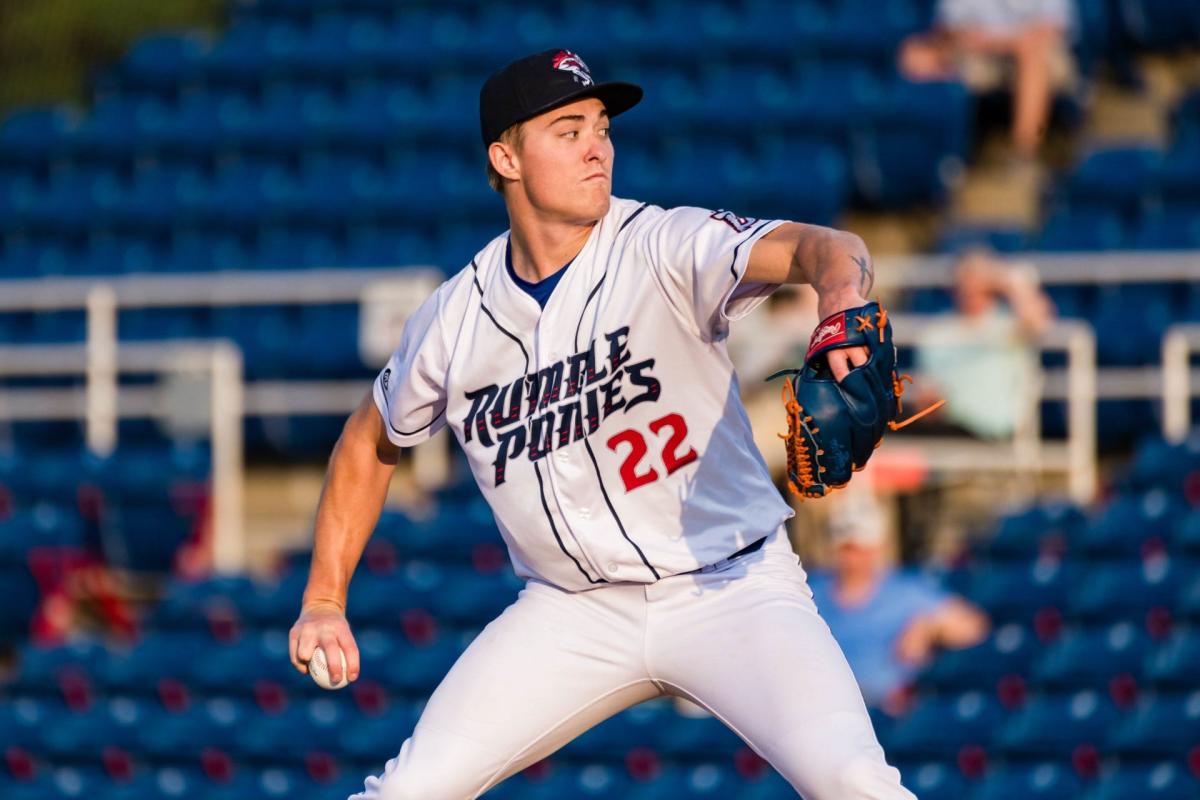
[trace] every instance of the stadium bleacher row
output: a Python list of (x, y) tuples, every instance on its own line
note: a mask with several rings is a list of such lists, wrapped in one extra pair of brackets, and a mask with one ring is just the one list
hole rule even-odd
[[(348, 602), (363, 658), (363, 677), (351, 690), (329, 695), (292, 669), (286, 658), (287, 630), (306, 576), (305, 558), (299, 555), (274, 582), (238, 577), (172, 582), (163, 600), (146, 613), (140, 637), (127, 644), (79, 641), (52, 647), (23, 646), (19, 668), (2, 687), (2, 740), (8, 755), (7, 798), (53, 782), (66, 797), (172, 797), (244, 781), (268, 796), (315, 796), (345, 790), (391, 755), (412, 725), (422, 701), (477, 631), (513, 599), (520, 583), (511, 575), (486, 505), (470, 486), (444, 493), (439, 511), (421, 519), (387, 511), (369, 545)], [(946, 579), (989, 612), (996, 626), (987, 641), (971, 649), (942, 654), (920, 675), (912, 690), (912, 708), (900, 718), (876, 717), (882, 742), (921, 798), (1190, 798), (1200, 790), (1200, 578), (1200, 432), (1183, 445), (1147, 439), (1109, 500), (1089, 510), (1050, 500), (1003, 518)], [(786, 797), (791, 791), (733, 735), (713, 719), (681, 716), (667, 703), (654, 703), (628, 710), (590, 732), (535, 769), (489, 796), (725, 797), (735, 784), (741, 797)]]

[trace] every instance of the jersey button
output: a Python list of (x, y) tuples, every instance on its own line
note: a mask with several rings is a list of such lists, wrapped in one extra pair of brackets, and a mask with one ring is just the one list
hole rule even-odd
[(606, 569), (609, 574), (614, 574), (617, 572), (618, 566), (615, 562), (610, 562), (606, 565)]
[(590, 510), (586, 507), (580, 507), (579, 512), (580, 516), (586, 518), (590, 516)]

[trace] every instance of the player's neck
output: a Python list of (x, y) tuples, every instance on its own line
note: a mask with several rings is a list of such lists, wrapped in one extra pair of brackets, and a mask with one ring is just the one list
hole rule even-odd
[(515, 215), (510, 218), (511, 229), (510, 240), (513, 271), (521, 278), (530, 282), (537, 282), (553, 274), (575, 258), (585, 245), (596, 222), (584, 224), (554, 220), (541, 219), (531, 215)]

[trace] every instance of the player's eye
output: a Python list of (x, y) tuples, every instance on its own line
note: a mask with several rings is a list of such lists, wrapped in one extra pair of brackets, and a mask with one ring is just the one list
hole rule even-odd
[(575, 130), (570, 130), (560, 134), (560, 135), (566, 138), (571, 139), (577, 139), (579, 131)]
[(605, 138), (608, 138), (610, 135), (610, 128), (606, 126), (599, 130), (600, 134)]

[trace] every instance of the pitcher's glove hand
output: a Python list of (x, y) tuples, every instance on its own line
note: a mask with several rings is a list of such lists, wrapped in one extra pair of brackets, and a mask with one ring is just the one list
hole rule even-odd
[[(843, 310), (824, 319), (813, 332), (803, 368), (776, 372), (768, 380), (784, 375), (792, 376), (782, 388), (789, 432), (779, 435), (786, 441), (789, 489), (801, 498), (820, 497), (848, 483), (854, 472), (862, 469), (888, 429), (894, 430), (938, 408), (942, 400), (903, 422), (896, 422), (902, 410), (903, 383), (912, 379), (896, 372), (896, 352), (887, 313), (878, 302)], [(850, 370), (841, 382), (836, 381), (824, 357), (830, 350), (858, 346), (866, 347), (870, 355), (865, 363)]]

